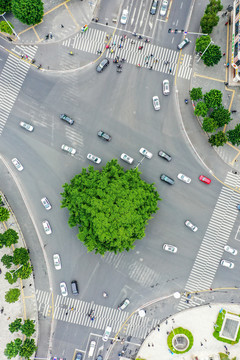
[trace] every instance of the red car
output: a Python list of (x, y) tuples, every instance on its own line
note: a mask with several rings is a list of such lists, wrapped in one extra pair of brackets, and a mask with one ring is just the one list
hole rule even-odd
[(199, 180), (207, 184), (210, 184), (211, 182), (212, 181), (208, 178), (202, 175), (200, 175), (199, 178)]

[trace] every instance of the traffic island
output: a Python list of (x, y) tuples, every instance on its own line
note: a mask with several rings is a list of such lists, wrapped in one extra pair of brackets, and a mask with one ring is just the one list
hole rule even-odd
[(182, 354), (188, 352), (192, 347), (194, 342), (192, 333), (188, 330), (181, 327), (177, 327), (179, 328), (173, 329), (173, 330), (169, 335), (167, 339), (167, 343), (169, 348), (173, 353), (178, 354)]

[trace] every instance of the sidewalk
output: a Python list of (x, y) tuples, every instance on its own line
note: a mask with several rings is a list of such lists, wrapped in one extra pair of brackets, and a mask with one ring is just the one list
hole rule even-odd
[[(178, 360), (193, 360), (195, 355), (200, 360), (207, 360), (211, 355), (213, 359), (217, 358), (219, 352), (225, 353), (224, 345), (226, 345), (230, 353), (229, 358), (231, 359), (236, 355), (236, 360), (240, 360), (240, 344), (232, 345), (216, 340), (213, 336), (214, 326), (220, 309), (222, 308), (232, 313), (240, 314), (240, 305), (226, 304), (212, 304), (210, 308), (208, 305), (201, 306), (186, 310), (176, 314), (164, 322), (160, 324), (160, 327), (153, 330), (145, 340), (136, 357), (149, 360)], [(190, 351), (183, 354), (170, 354), (167, 342), (167, 332), (170, 333), (174, 328), (182, 327), (188, 330), (192, 333), (194, 340), (193, 346)]]

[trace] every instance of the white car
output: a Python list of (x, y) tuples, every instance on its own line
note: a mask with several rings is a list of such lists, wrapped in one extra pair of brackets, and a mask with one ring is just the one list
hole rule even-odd
[(139, 151), (142, 155), (149, 159), (151, 159), (153, 155), (152, 153), (147, 150), (143, 148), (142, 147)]
[(56, 270), (60, 270), (61, 268), (61, 262), (59, 254), (54, 254), (53, 256), (53, 260), (54, 266)]
[(165, 16), (167, 11), (168, 5), (168, 0), (162, 0), (162, 2), (160, 10), (160, 14), (161, 16)]
[(19, 125), (28, 131), (31, 132), (35, 129), (34, 128), (33, 126), (29, 124), (24, 122), (20, 122)]
[(128, 10), (126, 9), (124, 9), (121, 16), (120, 23), (124, 25), (126, 24), (128, 16)]
[(49, 201), (46, 197), (45, 197), (41, 199), (41, 201), (46, 210), (50, 210), (52, 207)]
[(198, 229), (198, 227), (193, 224), (188, 220), (186, 220), (185, 223), (186, 226), (194, 232), (196, 232)]
[(179, 180), (180, 180), (188, 184), (191, 182), (191, 178), (190, 178), (187, 176), (181, 173), (180, 172), (177, 176)]
[(76, 149), (75, 149), (64, 144), (61, 146), (61, 149), (65, 151), (71, 153), (69, 154), (74, 155), (76, 153)]
[(221, 260), (220, 264), (223, 266), (227, 267), (231, 269), (235, 268), (234, 267), (234, 263), (227, 260)]
[(60, 284), (60, 288), (62, 296), (67, 296), (68, 294), (68, 292), (67, 287), (65, 282), (61, 282)]
[(231, 253), (233, 255), (237, 255), (238, 251), (235, 249), (227, 245), (225, 245), (224, 248), (225, 251)]
[(174, 245), (164, 244), (163, 247), (164, 250), (167, 251), (174, 253), (178, 252), (177, 251), (177, 247), (173, 246)]
[(105, 342), (108, 340), (111, 333), (111, 327), (109, 326), (107, 326), (104, 333), (102, 340)]
[(87, 160), (88, 159), (93, 162), (97, 164), (100, 164), (101, 162), (101, 158), (97, 157), (94, 155), (89, 153), (87, 156)]
[(20, 162), (17, 158), (13, 158), (12, 161), (12, 162), (17, 169), (18, 171), (22, 171), (24, 169), (21, 163)]
[(126, 162), (130, 164), (132, 164), (134, 160), (134, 159), (127, 155), (128, 154), (122, 153), (121, 155), (121, 159)]
[(130, 304), (130, 300), (127, 298), (121, 302), (118, 307), (119, 310), (123, 310)]
[(163, 94), (165, 95), (169, 95), (170, 91), (170, 89), (169, 80), (165, 79), (163, 82)]
[(156, 111), (160, 110), (160, 104), (159, 97), (157, 96), (153, 96), (153, 98), (152, 99), (154, 108)]
[(45, 233), (48, 235), (52, 233), (51, 227), (48, 221), (46, 220), (45, 219), (42, 223)]

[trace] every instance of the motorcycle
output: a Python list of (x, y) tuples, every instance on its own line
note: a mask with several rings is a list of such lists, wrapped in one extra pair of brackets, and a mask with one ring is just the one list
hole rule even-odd
[(119, 68), (122, 68), (122, 66), (123, 65), (119, 64), (118, 63), (117, 68), (121, 69)]
[(188, 104), (188, 99), (183, 100), (185, 101), (185, 104)]
[(102, 295), (104, 295), (102, 296), (106, 298), (107, 296), (108, 298), (108, 294), (105, 292), (104, 291)]
[(117, 59), (113, 59), (113, 63), (118, 63), (120, 61)]

